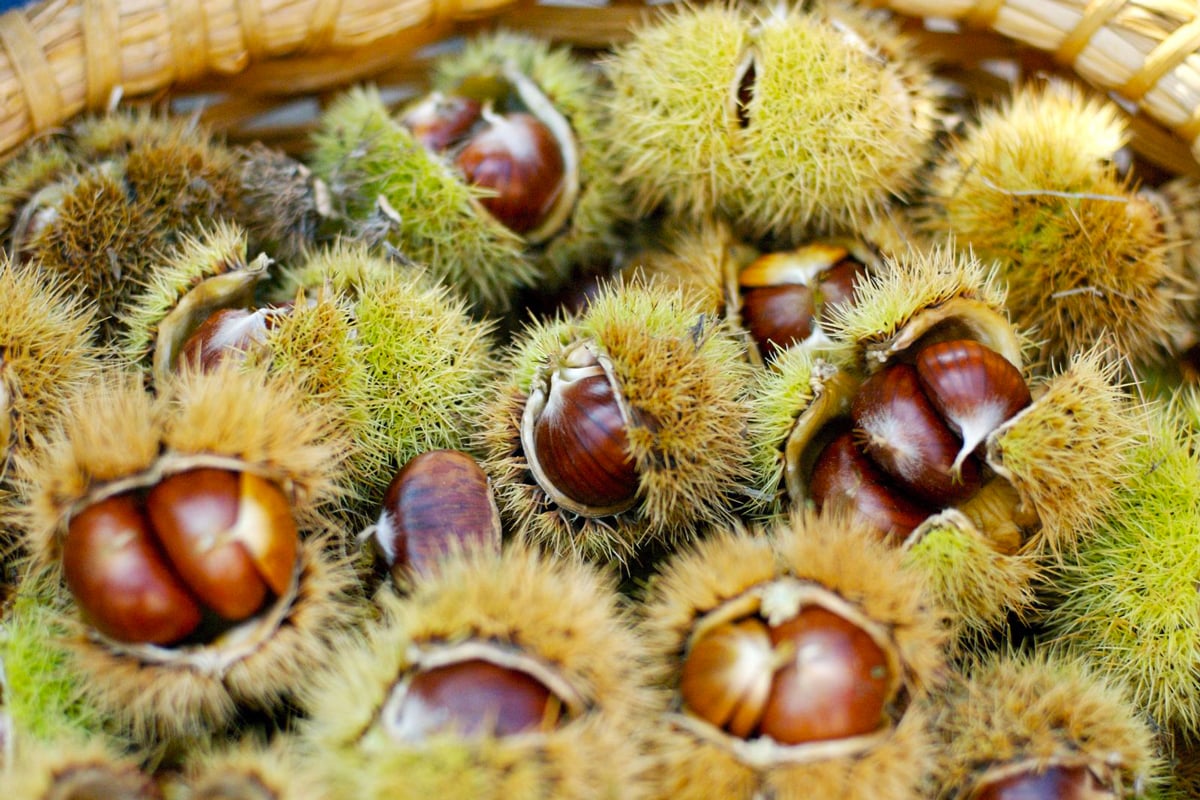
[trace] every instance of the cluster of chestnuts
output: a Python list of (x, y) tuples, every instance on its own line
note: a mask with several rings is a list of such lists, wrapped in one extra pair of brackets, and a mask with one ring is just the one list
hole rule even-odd
[(816, 457), (809, 483), (810, 496), (818, 507), (846, 507), (870, 521), (885, 534), (899, 542), (937, 510), (969, 502), (982, 485), (987, 467), (974, 453), (987, 436), (1031, 402), (1031, 393), (1020, 371), (1000, 354), (973, 339), (951, 339), (922, 346), (907, 360), (890, 363), (860, 383), (852, 401), (849, 416), (850, 428), (835, 435)]
[[(434, 57), (424, 86), (394, 107), (377, 88), (353, 87), (324, 106), (300, 161), (261, 147), (229, 149), (198, 126), (123, 111), (78, 122), (0, 167), (0, 444), (0, 796), (7, 799), (354, 800), (445, 798), (680, 800), (825, 797), (853, 800), (1160, 799), (1200, 798), (1179, 762), (1200, 737), (1199, 631), (1190, 602), (1200, 510), (1200, 404), (1193, 393), (1155, 406), (1128, 389), (1171, 332), (1195, 318), (1169, 204), (1130, 194), (1106, 142), (1123, 139), (1115, 114), (1073, 90), (1030, 90), (947, 131), (937, 114), (945, 84), (894, 20), (839, 0), (782, 5), (679, 4), (646, 21), (599, 58), (520, 34), (492, 31)], [(1003, 170), (1006, 147), (1066, 148), (1038, 118), (1099, 128), (1070, 173), (1045, 170), (1035, 191)], [(1094, 301), (1118, 346), (1082, 350), (1062, 318), (1052, 320), (1044, 361), (1027, 362), (1045, 311)], [(1088, 286), (1005, 286), (1105, 234), (1122, 264), (1087, 260)], [(1008, 252), (995, 219), (1017, 207), (1037, 210), (1026, 250)], [(1117, 216), (1150, 233), (1125, 236), (1113, 225), (1050, 239), (1080, 221)], [(945, 241), (966, 219), (997, 264), (975, 258), (970, 240)], [(1143, 326), (1123, 312), (1140, 296), (1164, 318)], [(975, 197), (971, 160), (993, 185)]]

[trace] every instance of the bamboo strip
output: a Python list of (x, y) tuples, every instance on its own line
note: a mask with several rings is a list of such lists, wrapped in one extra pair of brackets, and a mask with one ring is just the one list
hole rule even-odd
[(1004, 36), (1054, 54), (1083, 79), (1101, 89), (1118, 94), (1189, 143), (1193, 157), (1200, 161), (1200, 34), (1200, 4), (1193, 0), (972, 0), (868, 0), (873, 4), (910, 16), (949, 18), (971, 26), (985, 26)]
[(336, 63), (355, 63), (374, 44), (407, 32), (444, 35), (458, 22), (493, 16), (519, 0), (43, 0), (37, 4), (0, 15), (0, 154), (6, 153), (29, 138), (85, 110), (103, 107), (117, 88), (127, 97), (154, 95), (170, 87), (211, 74), (231, 75), (243, 71), (252, 61), (272, 59), (299, 53), (336, 54)]

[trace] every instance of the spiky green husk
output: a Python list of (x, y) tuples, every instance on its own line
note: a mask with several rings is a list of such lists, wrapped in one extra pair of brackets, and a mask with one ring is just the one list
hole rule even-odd
[(1004, 626), (1010, 612), (1024, 618), (1035, 604), (1034, 580), (1042, 573), (1038, 560), (1032, 553), (1005, 554), (1000, 552), (972, 528), (957, 524), (955, 518), (925, 522), (921, 537), (905, 549), (905, 565), (921, 575), (928, 592), (947, 613), (952, 635), (952, 646), (970, 649)]
[(346, 244), (314, 254), (301, 268), (283, 275), (284, 297), (307, 291), (318, 297), (316, 306), (302, 308), (303, 302), (267, 336), (268, 358), (272, 371), (297, 381), (308, 392), (313, 403), (330, 405), (356, 443), (349, 459), (354, 493), (360, 502), (374, 510), (394, 472), (414, 456), (432, 449), (466, 449), (479, 423), (482, 404), (493, 373), (492, 324), (473, 320), (464, 301), (419, 268), (395, 264), (368, 253), (364, 247)]
[(942, 750), (937, 778), (939, 798), (963, 797), (989, 768), (1026, 761), (1039, 768), (1057, 763), (1071, 766), (1086, 765), (1109, 774), (1117, 797), (1141, 796), (1142, 790), (1160, 776), (1163, 766), (1154, 749), (1154, 735), (1124, 686), (1090, 667), (1082, 660), (1043, 650), (1033, 652), (989, 654), (970, 666), (960, 681), (936, 705), (936, 726)]
[(178, 776), (169, 778), (167, 797), (194, 800), (326, 800), (332, 796), (330, 788), (324, 785), (321, 771), (302, 751), (296, 739), (289, 735), (276, 735), (268, 744), (256, 735), (231, 743), (210, 743), (188, 753)]
[[(623, 563), (649, 544), (671, 545), (693, 538), (704, 526), (728, 522), (732, 517), (731, 504), (750, 482), (749, 449), (744, 430), (748, 415), (745, 402), (749, 371), (742, 346), (724, 325), (666, 286), (613, 284), (594, 297), (582, 317), (531, 324), (512, 346), (486, 411), (480, 436), (484, 468), (492, 478), (498, 504), (512, 534), (556, 553)], [(611, 360), (617, 385), (635, 418), (656, 420), (654, 428), (636, 422), (627, 429), (630, 456), (638, 470), (638, 501), (630, 511), (599, 518), (581, 518), (558, 507), (528, 474), (528, 460), (520, 445), (521, 418), (536, 371), (556, 362), (565, 347), (586, 339)]]
[[(165, 252), (200, 221), (231, 217), (238, 184), (232, 153), (211, 140), (207, 131), (185, 121), (134, 114), (85, 119), (72, 128), (62, 145), (76, 164), (61, 171), (46, 192), (33, 197), (32, 202), (45, 210), (29, 236), (13, 245), (22, 256), (38, 259), (46, 270), (63, 275), (80, 292), (95, 299), (100, 311), (103, 337), (107, 340), (117, 335), (126, 303), (139, 289)], [(34, 149), (29, 159), (45, 158)]]
[(1129, 452), (1130, 474), (1116, 490), (1114, 501), (1104, 518), (1096, 521), (1081, 539), (1076, 553), (1059, 567), (1051, 585), (1061, 600), (1047, 611), (1047, 623), (1057, 642), (1090, 661), (1096, 670), (1129, 686), (1135, 703), (1159, 726), (1176, 730), (1186, 739), (1200, 738), (1200, 694), (1196, 668), (1200, 661), (1200, 631), (1195, 624), (1196, 609), (1195, 588), (1200, 571), (1200, 548), (1196, 547), (1195, 532), (1200, 524), (1200, 455), (1170, 416), (1155, 408), (1149, 435)]
[[(59, 741), (69, 737), (81, 740), (102, 737), (103, 720), (96, 710), (81, 701), (80, 676), (72, 670), (69, 655), (61, 643), (68, 631), (60, 620), (64, 599), (44, 573), (34, 573), (23, 580), (0, 624), (0, 685), (4, 689), (0, 698), (0, 715), (7, 718), (9, 745), (21, 749), (27, 739), (44, 743)], [(4, 747), (0, 745), (0, 772), (4, 764)]]
[(751, 386), (750, 415), (747, 437), (750, 441), (754, 487), (750, 508), (757, 514), (770, 517), (786, 512), (789, 501), (784, 488), (784, 478), (786, 467), (785, 445), (798, 417), (807, 409), (817, 393), (824, 362), (805, 348), (793, 347), (782, 351), (772, 363), (772, 369), (756, 372)]
[[(177, 247), (164, 254), (164, 261), (146, 277), (144, 284), (125, 309), (117, 345), (118, 357), (132, 365), (149, 366), (163, 321), (178, 305), (185, 295), (206, 279), (245, 268), (247, 264), (247, 243), (245, 231), (232, 223), (217, 222), (210, 228), (200, 227), (195, 235), (185, 234)], [(252, 293), (253, 285), (245, 287)]]
[(1138, 195), (1109, 159), (1126, 137), (1115, 105), (1083, 94), (1082, 90), (1051, 84), (1045, 87), (1020, 89), (1003, 107), (983, 111), (977, 124), (947, 151), (935, 174), (927, 223), (932, 230), (953, 233), (962, 247), (971, 247), (981, 258), (998, 261), (1009, 286), (1008, 307), (1018, 325), (1039, 331), (1043, 359), (1061, 361), (1109, 336), (1121, 354), (1137, 362), (1156, 357), (1180, 326), (1176, 296), (1192, 289), (1186, 275), (1170, 268), (1158, 209)]
[(856, 301), (831, 308), (825, 325), (831, 337), (853, 349), (864, 370), (877, 367), (878, 361), (891, 355), (885, 351), (876, 356), (871, 351), (883, 346), (923, 312), (937, 308), (953, 300), (971, 301), (996, 314), (1003, 314), (1006, 294), (994, 265), (988, 266), (970, 254), (953, 252), (949, 246), (935, 246), (925, 250), (914, 250), (885, 258), (883, 268), (869, 274), (856, 285)]
[[(611, 576), (579, 562), (545, 557), (517, 545), (498, 555), (480, 551), (468, 552), (446, 561), (436, 577), (417, 584), (405, 600), (383, 595), (384, 623), (342, 648), (341, 657), (306, 700), (305, 738), (331, 768), (335, 781), (347, 790), (338, 797), (392, 798), (449, 797), (572, 798), (641, 797), (641, 738), (650, 704), (643, 672), (642, 646), (623, 610)], [(484, 737), (466, 740), (449, 734), (435, 736), (414, 746), (393, 741), (378, 719), (380, 708), (400, 676), (411, 667), (410, 646), (435, 646), (469, 640), (486, 641), (522, 652), (555, 671), (583, 699), (583, 713), (542, 734), (502, 738)]]
[(75, 299), (64, 282), (40, 272), (36, 265), (18, 265), (0, 257), (0, 339), (3, 343), (3, 380), (17, 390), (11, 400), (12, 408), (1, 412), (11, 414), (13, 440), (0, 443), (3, 448), (29, 446), (32, 438), (45, 433), (72, 393), (99, 371), (100, 358), (92, 343), (97, 322), (94, 309), (87, 301)]
[(461, 181), (446, 162), (424, 150), (403, 126), (394, 120), (376, 90), (358, 87), (340, 96), (322, 116), (310, 161), (316, 174), (328, 183), (335, 202), (351, 227), (364, 225), (378, 212), (377, 199), (384, 198), (396, 214), (385, 219), (388, 240), (407, 256), (427, 266), (432, 274), (483, 310), (502, 311), (509, 307), (516, 290), (533, 285), (537, 276), (533, 263), (524, 256), (521, 239), (481, 211), (476, 199), (482, 192)]
[(29, 742), (29, 746), (21, 748), (19, 756), (12, 764), (0, 765), (0, 786), (7, 800), (59, 800), (63, 798), (104, 798), (108, 800), (160, 800), (161, 795), (153, 779), (142, 770), (133, 758), (123, 754), (114, 746), (99, 739), (65, 736), (49, 742)]
[(988, 437), (987, 461), (1015, 487), (1023, 499), (1030, 504), (1043, 525), (1035, 545), (1057, 555), (1074, 547), (1091, 523), (1110, 508), (1116, 493), (1130, 480), (1130, 452), (1143, 428), (1143, 412), (1118, 381), (1117, 367), (1102, 349), (1096, 348), (1074, 356), (1063, 371), (1034, 387), (1036, 401)]
[[(859, 524), (799, 511), (764, 535), (759, 531), (730, 530), (717, 533), (674, 555), (651, 582), (643, 611), (643, 627), (655, 669), (655, 677), (670, 691), (663, 717), (652, 731), (654, 797), (748, 799), (765, 793), (779, 798), (826, 797), (853, 798), (916, 798), (933, 765), (934, 752), (927, 726), (927, 714), (915, 700), (940, 685), (944, 634), (915, 573), (903, 567), (901, 553), (883, 544), (874, 532)], [(759, 585), (786, 575), (823, 587), (858, 608), (865, 617), (884, 627), (893, 639), (910, 702), (886, 736), (862, 752), (795, 763), (783, 762), (759, 768), (743, 763), (733, 752), (672, 722), (669, 713), (679, 713), (678, 683), (681, 657), (696, 619)]]
[(574, 55), (569, 48), (554, 46), (548, 41), (513, 32), (499, 31), (470, 39), (462, 51), (439, 58), (433, 66), (432, 85), (450, 93), (461, 83), (476, 76), (500, 74), (507, 63), (530, 78), (568, 121), (578, 141), (581, 191), (567, 226), (530, 255), (543, 265), (539, 271), (553, 283), (560, 283), (595, 256), (609, 253), (622, 243), (615, 226), (630, 219), (630, 213), (609, 160), (605, 156), (606, 142), (620, 130), (604, 116), (607, 89), (597, 70)]
[(714, 220), (703, 220), (698, 223), (665, 224), (659, 240), (649, 249), (638, 252), (622, 270), (623, 275), (678, 287), (696, 300), (706, 312), (721, 316), (726, 315), (727, 295), (725, 282), (729, 273), (735, 274), (755, 257), (753, 249), (737, 240), (727, 224)]
[[(738, 7), (724, 4), (675, 8), (639, 30), (606, 64), (614, 86), (611, 117), (619, 122), (619, 134), (611, 139), (612, 158), (622, 166), (622, 179), (631, 186), (642, 212), (663, 204), (676, 214), (703, 216), (716, 212), (729, 216), (748, 236), (782, 235), (795, 238), (812, 227), (850, 227), (880, 214), (890, 197), (908, 190), (930, 144), (934, 126), (927, 69), (914, 61), (910, 46), (892, 29), (838, 3), (821, 3), (811, 10)], [(754, 52), (753, 94), (740, 119), (734, 103), (739, 93), (739, 63)]]

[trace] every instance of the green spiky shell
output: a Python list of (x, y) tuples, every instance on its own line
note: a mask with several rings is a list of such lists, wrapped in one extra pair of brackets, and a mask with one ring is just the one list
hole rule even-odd
[[(932, 140), (933, 118), (926, 68), (914, 61), (910, 45), (889, 26), (868, 19), (860, 12), (836, 3), (818, 3), (812, 10), (755, 8), (721, 4), (679, 7), (663, 14), (615, 52), (606, 64), (614, 89), (610, 116), (619, 123), (610, 149), (642, 212), (664, 204), (674, 213), (688, 215), (724, 214), (753, 239), (770, 234), (794, 237), (813, 226), (851, 227), (880, 213), (891, 196), (908, 190)], [(740, 122), (737, 107), (741, 65), (754, 53), (753, 94)]]
[(1122, 685), (1087, 666), (1084, 661), (1043, 650), (1033, 652), (989, 654), (973, 664), (949, 694), (940, 698), (935, 711), (942, 752), (937, 778), (940, 798), (964, 797), (989, 769), (1023, 763), (1039, 769), (1054, 764), (1092, 767), (1099, 775), (1111, 778), (1116, 797), (1142, 796), (1142, 789), (1160, 775), (1162, 767), (1154, 747), (1154, 734)]
[(789, 468), (787, 442), (799, 419), (826, 390), (826, 385), (848, 366), (833, 354), (820, 356), (805, 348), (793, 347), (780, 352), (772, 362), (771, 369), (756, 372), (751, 385), (750, 416), (748, 428), (755, 488), (749, 506), (755, 515), (770, 518), (787, 513), (793, 500), (787, 497), (785, 474)]
[[(95, 709), (81, 702), (80, 677), (70, 669), (69, 653), (60, 644), (68, 629), (60, 621), (64, 599), (44, 573), (34, 573), (25, 577), (0, 623), (0, 713), (6, 720), (5, 746), (20, 750), (26, 741), (47, 743), (72, 738), (82, 740), (102, 738), (103, 721)], [(0, 773), (4, 767), (4, 745), (0, 745)]]
[(616, 225), (627, 221), (630, 215), (612, 167), (604, 152), (606, 141), (617, 133), (604, 115), (607, 92), (598, 71), (575, 56), (568, 48), (553, 45), (548, 41), (504, 30), (478, 36), (468, 41), (462, 51), (440, 57), (433, 65), (432, 83), (434, 87), (450, 94), (465, 81), (500, 74), (507, 65), (531, 79), (567, 120), (578, 141), (581, 190), (567, 226), (531, 254), (542, 266), (538, 271), (553, 284), (562, 282), (583, 264), (612, 251), (621, 244)]
[[(531, 324), (514, 342), (485, 412), (481, 440), (485, 455), (482, 464), (492, 479), (497, 503), (513, 535), (555, 552), (623, 563), (651, 543), (668, 544), (686, 541), (705, 526), (730, 520), (730, 504), (749, 481), (745, 399), (748, 371), (742, 347), (721, 323), (667, 287), (618, 283), (600, 290), (581, 317)], [(638, 471), (638, 501), (630, 511), (599, 518), (582, 518), (559, 508), (528, 474), (528, 460), (520, 444), (521, 417), (537, 372), (555, 364), (566, 346), (586, 339), (612, 361), (614, 377), (635, 418), (657, 420), (657, 429), (635, 423), (628, 428), (629, 454)]]
[(463, 182), (443, 159), (426, 151), (392, 115), (374, 88), (355, 88), (339, 96), (321, 117), (310, 159), (314, 172), (328, 183), (338, 210), (344, 214), (351, 228), (358, 224), (365, 233), (373, 216), (379, 216), (378, 198), (385, 199), (393, 211), (385, 213), (386, 238), (407, 256), (429, 267), (431, 274), (459, 292), (480, 310), (506, 311), (518, 289), (534, 285), (537, 275), (533, 262), (524, 257), (522, 239), (480, 210), (477, 200), (482, 191)]
[(367, 506), (377, 506), (395, 470), (415, 456), (432, 449), (467, 449), (477, 427), (487, 387), (494, 374), (492, 324), (473, 320), (464, 301), (416, 266), (402, 266), (371, 254), (362, 246), (344, 244), (316, 253), (301, 267), (284, 273), (280, 297), (295, 297), (304, 292), (317, 299), (315, 305), (297, 304), (292, 314), (281, 317), (267, 338), (266, 359), (271, 371), (299, 383), (313, 403), (330, 407), (354, 442), (349, 465), (357, 499)]
[[(210, 278), (237, 273), (251, 276), (239, 283), (237, 305), (241, 306), (252, 299), (256, 280), (264, 276), (265, 266), (257, 266), (255, 270), (244, 272), (248, 264), (246, 231), (233, 223), (218, 222), (210, 227), (200, 227), (195, 235), (185, 234), (178, 245), (164, 255), (165, 260), (147, 276), (144, 286), (131, 298), (121, 321), (122, 330), (117, 343), (119, 358), (131, 365), (150, 367), (163, 323), (189, 293)], [(213, 296), (213, 304), (221, 299)], [(225, 307), (225, 302), (215, 307)]]
[(912, 701), (889, 733), (868, 749), (849, 756), (836, 756), (756, 767), (744, 763), (732, 751), (671, 721), (671, 715), (679, 713), (678, 685), (680, 657), (697, 619), (763, 583), (790, 576), (829, 590), (888, 631), (898, 655), (904, 683), (913, 700), (936, 688), (941, 680), (943, 635), (937, 610), (929, 607), (918, 576), (902, 566), (900, 552), (885, 546), (869, 528), (832, 517), (797, 512), (788, 521), (762, 532), (733, 530), (719, 532), (672, 556), (651, 583), (643, 610), (645, 635), (658, 678), (670, 692), (663, 717), (654, 727), (652, 749), (655, 797), (679, 799), (717, 797), (748, 800), (763, 794), (795, 800), (805, 797), (874, 798), (918, 798), (921, 785), (933, 768), (934, 751), (924, 709)]
[[(14, 245), (23, 257), (38, 260), (47, 271), (63, 275), (78, 291), (94, 298), (99, 307), (104, 337), (115, 336), (124, 306), (168, 248), (199, 221), (231, 216), (238, 185), (231, 152), (211, 141), (207, 132), (185, 121), (143, 115), (115, 116), (84, 120), (69, 133), (70, 139), (64, 145), (75, 164), (58, 171), (45, 189), (32, 197), (33, 206), (44, 209), (41, 223)], [(28, 158), (42, 161), (46, 156), (35, 149)]]
[(1130, 478), (1129, 455), (1143, 428), (1142, 412), (1119, 381), (1116, 364), (1108, 359), (1105, 350), (1094, 348), (1074, 356), (1061, 372), (1033, 384), (1035, 402), (988, 436), (986, 462), (1013, 485), (1041, 522), (1041, 530), (1035, 538), (1036, 547), (1057, 554), (1074, 547), (1094, 519), (1108, 511), (1115, 495)]
[(100, 739), (65, 736), (51, 741), (30, 743), (20, 749), (19, 757), (11, 764), (0, 764), (0, 787), (6, 800), (58, 800), (64, 798), (101, 797), (111, 800), (160, 800), (162, 796), (154, 780), (142, 770), (134, 758), (121, 753), (118, 748)]
[(13, 432), (12, 441), (0, 443), (6, 453), (10, 447), (26, 448), (34, 438), (46, 432), (70, 395), (100, 370), (100, 357), (92, 343), (97, 322), (94, 308), (85, 301), (74, 298), (64, 282), (39, 271), (36, 265), (18, 265), (0, 257), (0, 340), (3, 344), (3, 365), (0, 370), (12, 406), (1, 413), (9, 413)]
[(1181, 325), (1175, 297), (1188, 289), (1186, 276), (1168, 267), (1166, 238), (1157, 208), (1134, 190), (1109, 159), (1126, 137), (1115, 104), (1086, 95), (1079, 89), (1051, 85), (1019, 89), (1004, 106), (983, 110), (978, 122), (945, 152), (933, 178), (927, 223), (932, 230), (954, 234), (960, 247), (973, 249), (981, 258), (998, 261), (1009, 287), (1007, 305), (1017, 325), (1039, 331), (1042, 359), (1060, 362), (1110, 336), (1121, 354), (1137, 362), (1155, 358)]
[(178, 776), (169, 779), (167, 796), (182, 800), (327, 800), (331, 795), (329, 788), (323, 785), (321, 772), (313, 762), (304, 755), (294, 737), (278, 734), (268, 744), (255, 735), (232, 744), (213, 743), (188, 753)]
[(706, 219), (698, 222), (666, 223), (653, 245), (635, 254), (620, 272), (629, 278), (664, 283), (678, 288), (693, 297), (705, 312), (725, 316), (727, 303), (726, 278), (732, 261), (734, 273), (755, 257), (755, 251), (737, 239), (728, 225), (718, 220)]
[[(306, 702), (305, 737), (332, 772), (331, 784), (342, 788), (336, 797), (373, 799), (443, 797), (455, 800), (482, 797), (574, 799), (641, 796), (639, 745), (649, 703), (643, 672), (642, 646), (622, 608), (612, 577), (580, 562), (548, 558), (521, 546), (511, 546), (502, 554), (471, 551), (446, 561), (436, 577), (417, 584), (405, 600), (382, 595), (384, 623), (342, 649), (340, 658)], [(484, 641), (523, 653), (555, 671), (583, 700), (583, 713), (542, 734), (498, 738), (486, 736), (468, 740), (449, 734), (433, 736), (416, 746), (403, 746), (391, 739), (378, 720), (381, 706), (401, 675), (411, 667), (410, 646), (435, 646), (473, 640)]]
[(1129, 452), (1131, 473), (1117, 489), (1115, 502), (1103, 519), (1092, 524), (1073, 555), (1057, 570), (1052, 583), (1058, 602), (1047, 611), (1047, 623), (1057, 642), (1087, 659), (1097, 670), (1130, 687), (1135, 704), (1146, 711), (1155, 724), (1194, 741), (1200, 736), (1200, 694), (1197, 690), (1196, 665), (1200, 656), (1200, 629), (1196, 625), (1195, 585), (1200, 572), (1200, 552), (1194, 535), (1200, 522), (1200, 456), (1175, 419), (1155, 406), (1148, 437)]
[(929, 594), (945, 609), (952, 636), (951, 647), (971, 650), (1006, 625), (1010, 614), (1027, 620), (1036, 602), (1035, 581), (1044, 574), (1036, 553), (1026, 550), (1011, 553), (1001, 552), (967, 520), (960, 520), (951, 515), (937, 515), (922, 523), (919, 536), (904, 546), (905, 564), (921, 576)]

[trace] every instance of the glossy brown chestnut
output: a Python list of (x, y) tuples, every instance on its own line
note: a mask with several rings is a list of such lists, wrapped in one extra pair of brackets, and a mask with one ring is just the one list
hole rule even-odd
[(925, 504), (939, 508), (954, 504), (973, 495), (981, 484), (980, 464), (971, 456), (956, 464), (955, 458), (963, 444), (946, 423), (922, 390), (916, 369), (910, 364), (894, 363), (870, 376), (858, 389), (851, 406), (851, 417), (854, 423), (856, 440), (869, 458), (893, 479), (898, 488), (913, 494)]
[(760, 732), (781, 743), (790, 745), (844, 738), (874, 732), (885, 723), (885, 708), (890, 699), (894, 682), (885, 653), (867, 632), (841, 616), (818, 606), (806, 606), (793, 618), (768, 630), (774, 647), (790, 655), (774, 679), (760, 725)]
[(916, 357), (915, 365), (922, 388), (932, 404), (963, 440), (955, 463), (962, 463), (991, 432), (1031, 403), (1031, 393), (1018, 368), (998, 353), (975, 340), (949, 340), (923, 347)]
[(545, 404), (533, 424), (532, 437), (533, 457), (544, 478), (556, 492), (564, 496), (581, 509), (621, 509), (632, 505), (639, 486), (638, 473), (630, 453), (626, 423), (612, 382), (595, 357), (580, 346), (569, 354), (568, 361), (552, 374)]
[(480, 659), (472, 659), (422, 670), (414, 674), (392, 721), (392, 731), (404, 741), (420, 741), (437, 732), (453, 731), (464, 736), (503, 736), (545, 729), (554, 725), (559, 720), (561, 705), (548, 688), (529, 674)]
[(535, 229), (548, 217), (564, 187), (566, 168), (558, 143), (547, 126), (531, 114), (521, 112), (497, 115), (484, 110), (485, 125), (465, 142), (454, 161), (468, 183), (490, 190), (489, 195), (480, 199), (481, 204), (501, 223), (516, 233), (526, 233)]
[(808, 488), (809, 495), (818, 509), (843, 509), (874, 526), (889, 541), (898, 544), (930, 515), (934, 513), (934, 509), (920, 503), (892, 485), (885, 473), (861, 452), (855, 443), (853, 432), (846, 431), (836, 437), (822, 449), (815, 462)]
[(426, 576), (436, 572), (440, 560), (455, 548), (487, 549), (499, 553), (501, 538), (501, 522), (487, 477), (474, 459), (466, 453), (455, 450), (436, 450), (423, 453), (409, 460), (395, 475), (386, 490), (375, 531), (374, 541), (392, 572), (399, 577), (408, 572)]
[(818, 318), (822, 322), (827, 321), (830, 311), (854, 302), (858, 283), (867, 273), (866, 265), (856, 259), (848, 257), (839, 261), (819, 275), (816, 296)]
[(757, 345), (764, 359), (770, 358), (779, 351), (806, 340), (812, 335), (814, 319), (817, 313), (813, 292), (808, 286), (801, 284), (782, 284), (784, 285), (747, 288), (742, 289), (742, 321)]
[(244, 357), (247, 351), (254, 347), (262, 345), (270, 328), (270, 318), (267, 309), (254, 310), (239, 308), (219, 309), (208, 316), (184, 342), (180, 356), (181, 362), (199, 366), (202, 371), (211, 371), (224, 359), (230, 357)]
[(439, 152), (446, 150), (467, 136), (471, 129), (481, 118), (482, 107), (480, 102), (472, 98), (433, 92), (411, 107), (401, 116), (400, 123), (409, 130), (417, 141), (428, 150)]
[(1082, 766), (1069, 767), (1054, 765), (1040, 772), (1032, 770), (1015, 773), (1001, 779), (984, 783), (969, 795), (969, 800), (1115, 800), (1119, 796), (1112, 789), (1103, 785), (1090, 770)]
[(186, 638), (199, 624), (203, 613), (200, 605), (181, 584), (157, 546), (147, 521), (133, 495), (124, 493), (90, 505), (70, 520), (62, 549), (64, 575), (67, 586), (86, 620), (104, 635), (121, 642), (167, 644)]
[(748, 738), (756, 729), (763, 714), (771, 689), (776, 660), (767, 624), (755, 616), (740, 620), (722, 624), (698, 638), (687, 653), (681, 668), (680, 691), (684, 707), (692, 713), (740, 738)]
[[(146, 509), (153, 528), (172, 565), (193, 593), (206, 605), (227, 621), (241, 621), (258, 611), (271, 592), (282, 593), (289, 583), (298, 548), (298, 537), (290, 515), (281, 516), (277, 513), (279, 489), (266, 482), (247, 490), (247, 480), (254, 477), (226, 470), (202, 468), (172, 475), (159, 482), (146, 496)], [(261, 515), (265, 506), (271, 530), (244, 530), (238, 523), (244, 514)], [(274, 556), (264, 563), (255, 559), (262, 544)], [(258, 537), (266, 542), (249, 542), (247, 536)]]

